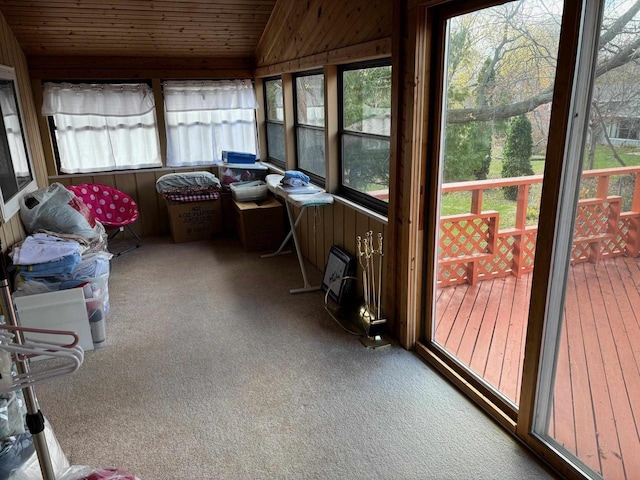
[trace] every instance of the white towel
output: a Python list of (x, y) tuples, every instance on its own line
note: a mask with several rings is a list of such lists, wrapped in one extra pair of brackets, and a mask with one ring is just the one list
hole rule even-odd
[(42, 233), (37, 233), (27, 237), (20, 245), (15, 246), (9, 255), (15, 265), (31, 265), (56, 261), (75, 253), (82, 254), (82, 247), (78, 241), (65, 239)]

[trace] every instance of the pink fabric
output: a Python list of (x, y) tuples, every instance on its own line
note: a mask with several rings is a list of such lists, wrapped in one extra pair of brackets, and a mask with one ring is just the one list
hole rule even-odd
[(134, 200), (127, 194), (109, 186), (98, 184), (81, 184), (66, 187), (84, 202), (91, 211), (94, 217), (99, 221), (107, 228), (117, 228), (134, 222), (138, 217), (138, 209)]

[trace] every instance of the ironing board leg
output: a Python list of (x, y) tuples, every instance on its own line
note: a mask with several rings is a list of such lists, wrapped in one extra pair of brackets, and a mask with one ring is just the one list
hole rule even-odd
[(285, 201), (288, 218), (291, 226), (291, 236), (293, 237), (295, 248), (304, 282), (304, 288), (290, 289), (291, 294), (315, 291), (319, 290), (321, 286), (311, 286), (308, 281), (304, 261), (296, 231), (296, 228), (307, 206), (303, 206), (296, 220), (293, 219), (290, 203)]
[(283, 249), (291, 237), (292, 236), (291, 231), (290, 231), (285, 238), (279, 247), (275, 252), (267, 254), (263, 254), (259, 257), (262, 258), (268, 258), (280, 255), (291, 253), (291, 250), (283, 250)]
[[(291, 250), (283, 250), (292, 236), (292, 232), (296, 229), (301, 220), (302, 216), (303, 210), (302, 210), (293, 224), (291, 222), (291, 217), (292, 216), (288, 215), (290, 224), (292, 226), (290, 230), (279, 247), (275, 252), (261, 255), (260, 258), (267, 258), (274, 257), (280, 255), (291, 253)], [(288, 203), (285, 198), (286, 207), (288, 211)]]

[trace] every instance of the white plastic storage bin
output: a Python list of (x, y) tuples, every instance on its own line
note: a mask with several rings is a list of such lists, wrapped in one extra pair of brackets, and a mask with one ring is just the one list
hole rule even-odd
[(230, 184), (233, 199), (241, 202), (262, 200), (266, 199), (268, 194), (267, 185), (264, 181), (260, 180), (244, 182), (238, 182)]
[(218, 165), (218, 177), (221, 181), (223, 189), (227, 189), (228, 192), (230, 183), (249, 181), (262, 180), (264, 181), (269, 170), (267, 166), (258, 163), (252, 164), (238, 164), (226, 163), (228, 164)]
[[(17, 310), (19, 323), (21, 326), (47, 329), (73, 331), (79, 335), (79, 344), (85, 351), (94, 349), (94, 343), (88, 316), (87, 305), (82, 287), (70, 289), (13, 298)], [(61, 338), (57, 335), (39, 334), (29, 334), (36, 340), (59, 342)]]

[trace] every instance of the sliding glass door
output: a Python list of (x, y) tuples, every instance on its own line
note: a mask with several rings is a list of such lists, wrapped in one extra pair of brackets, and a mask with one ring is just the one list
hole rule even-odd
[(640, 43), (640, 3), (606, 0), (599, 9), (598, 1), (588, 5), (578, 74), (574, 118), (581, 118), (570, 132), (565, 168), (567, 177), (559, 200), (560, 216), (546, 322), (546, 330), (533, 431), (594, 478), (600, 476), (606, 479), (636, 479), (640, 471), (640, 443), (638, 432), (640, 413), (640, 170), (640, 62), (635, 51)]
[(429, 236), (425, 243), (424, 308), (420, 342), (430, 358), (451, 378), (538, 452), (575, 478), (633, 479), (640, 469), (640, 178), (640, 0), (518, 0), (513, 2), (473, 0), (425, 8), (425, 26), (429, 33), (429, 160), (436, 177), (426, 179), (431, 192), (424, 212)]
[(539, 204), (546, 160), (546, 151), (563, 5), (562, 0), (519, 0), (464, 13), (451, 9), (443, 11), (436, 30), (446, 48), (443, 62), (441, 131), (439, 155), (439, 206), (434, 317), (430, 334), (433, 344), (466, 373), (512, 407), (518, 405), (531, 284), (537, 241)]

